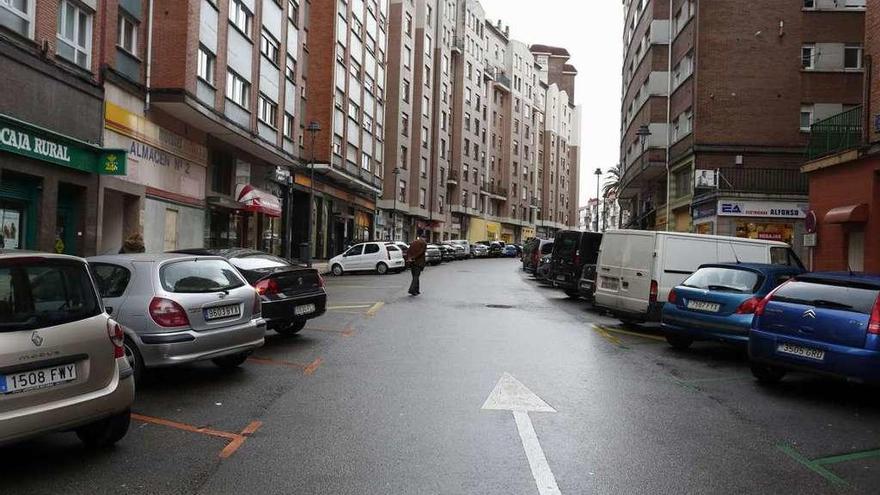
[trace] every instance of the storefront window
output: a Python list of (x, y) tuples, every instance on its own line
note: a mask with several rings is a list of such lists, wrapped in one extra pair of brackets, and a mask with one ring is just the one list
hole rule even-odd
[(24, 213), (22, 209), (10, 208), (11, 204), (4, 207), (0, 206), (0, 248), (7, 249), (23, 249), (22, 232)]
[(742, 221), (737, 221), (737, 237), (762, 240), (779, 241), (792, 244), (794, 233), (794, 225), (787, 223), (765, 223)]

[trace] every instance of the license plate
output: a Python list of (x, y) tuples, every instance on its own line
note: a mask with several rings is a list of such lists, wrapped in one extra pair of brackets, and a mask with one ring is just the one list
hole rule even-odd
[(295, 315), (300, 316), (313, 313), (316, 311), (316, 306), (313, 304), (305, 304), (307, 305), (295, 306)]
[(564, 281), (566, 280), (566, 276), (564, 275), (557, 275), (556, 278), (557, 281)]
[(825, 352), (821, 350), (788, 344), (778, 344), (777, 351), (781, 353), (803, 357), (819, 361), (823, 361), (824, 359)]
[(204, 309), (204, 319), (207, 321), (240, 316), (241, 312), (241, 307), (236, 303), (235, 305), (231, 305), (208, 308)]
[(604, 289), (617, 291), (619, 287), (619, 280), (613, 278), (601, 277), (601, 287)]
[(720, 304), (711, 302), (692, 300), (687, 301), (687, 308), (693, 310), (707, 312), (718, 312), (720, 309)]
[(72, 381), (76, 379), (76, 368), (75, 364), (67, 364), (56, 366), (5, 375), (0, 375), (0, 393), (4, 394), (8, 394), (49, 387)]

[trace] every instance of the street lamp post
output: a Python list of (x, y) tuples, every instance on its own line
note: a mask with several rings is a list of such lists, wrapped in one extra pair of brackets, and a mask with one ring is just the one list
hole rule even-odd
[(595, 226), (595, 231), (599, 233), (599, 227), (600, 205), (600, 194), (601, 176), (603, 173), (601, 168), (597, 168), (594, 172), (597, 178), (597, 208)]
[(394, 206), (392, 212), (392, 242), (396, 241), (396, 220), (397, 204), (399, 179), (400, 169), (397, 167), (395, 167), (392, 172), (395, 178), (395, 181), (392, 189), (394, 198)]
[(305, 260), (308, 267), (312, 268), (312, 224), (314, 213), (314, 168), (316, 152), (316, 135), (321, 129), (320, 125), (315, 121), (311, 121), (305, 130), (310, 133), (311, 143), (311, 154), (309, 166), (310, 177), (309, 184), (309, 201), (307, 225), (307, 237), (306, 242), (301, 245), (305, 248)]

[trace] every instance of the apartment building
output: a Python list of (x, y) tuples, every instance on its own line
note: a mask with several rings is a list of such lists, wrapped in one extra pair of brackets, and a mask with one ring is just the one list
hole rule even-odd
[(99, 205), (98, 196), (99, 176), (126, 174), (126, 150), (101, 147), (104, 91), (101, 86), (100, 29), (105, 14), (102, 1), (27, 0), (0, 3), (0, 155), (0, 248), (38, 250), (86, 256), (97, 253)]
[(452, 55), (455, 27), (455, 2), (451, 0), (402, 0), (391, 2), (389, 10), (388, 79), (400, 83), (389, 85), (387, 115), (400, 117), (389, 119), (386, 128), (385, 155), (391, 158), (386, 165), (383, 196), (379, 204), (381, 208), (382, 237), (410, 241), (418, 234), (432, 240), (440, 240), (444, 230), (449, 230), (446, 212), (446, 182), (451, 161), (452, 71)]
[(634, 227), (698, 232), (787, 241), (803, 253), (802, 238), (807, 207), (807, 180), (799, 172), (811, 122), (859, 104), (862, 93), (862, 41), (864, 34), (864, 0), (793, 0), (759, 3), (743, 10), (741, 2), (683, 0), (657, 1), (632, 0), (624, 3), (626, 18), (624, 34), (623, 97), (621, 124), (622, 199), (632, 214)]
[(801, 169), (809, 178), (809, 202), (811, 210), (808, 216), (813, 227), (804, 237), (810, 255), (806, 258), (812, 270), (848, 270), (880, 273), (880, 195), (880, 89), (875, 82), (880, 78), (880, 66), (875, 62), (880, 55), (880, 6), (870, 1), (865, 12), (864, 79), (867, 90), (860, 105), (820, 120), (814, 120), (812, 125), (807, 153), (808, 160)]

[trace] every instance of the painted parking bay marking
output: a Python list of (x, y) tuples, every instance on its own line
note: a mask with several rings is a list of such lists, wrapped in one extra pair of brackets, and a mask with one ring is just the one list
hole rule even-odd
[(832, 465), (845, 462), (874, 458), (880, 458), (880, 449), (836, 455), (815, 459), (809, 459), (788, 445), (778, 445), (777, 448), (788, 456), (808, 469), (821, 476), (833, 485), (842, 486), (848, 486), (848, 483), (842, 478), (838, 476), (826, 467)]
[(233, 454), (244, 444), (245, 440), (256, 432), (262, 425), (262, 421), (254, 421), (250, 423), (239, 433), (234, 433), (203, 427), (198, 427), (187, 424), (159, 418), (132, 413), (131, 419), (139, 422), (157, 425), (200, 434), (227, 439), (230, 442), (220, 452), (219, 457), (223, 459), (229, 458)]
[(482, 410), (506, 410), (512, 412), (528, 461), (540, 495), (562, 495), (542, 449), (528, 413), (533, 412), (557, 412), (554, 408), (549, 405), (508, 373), (504, 373), (482, 406)]

